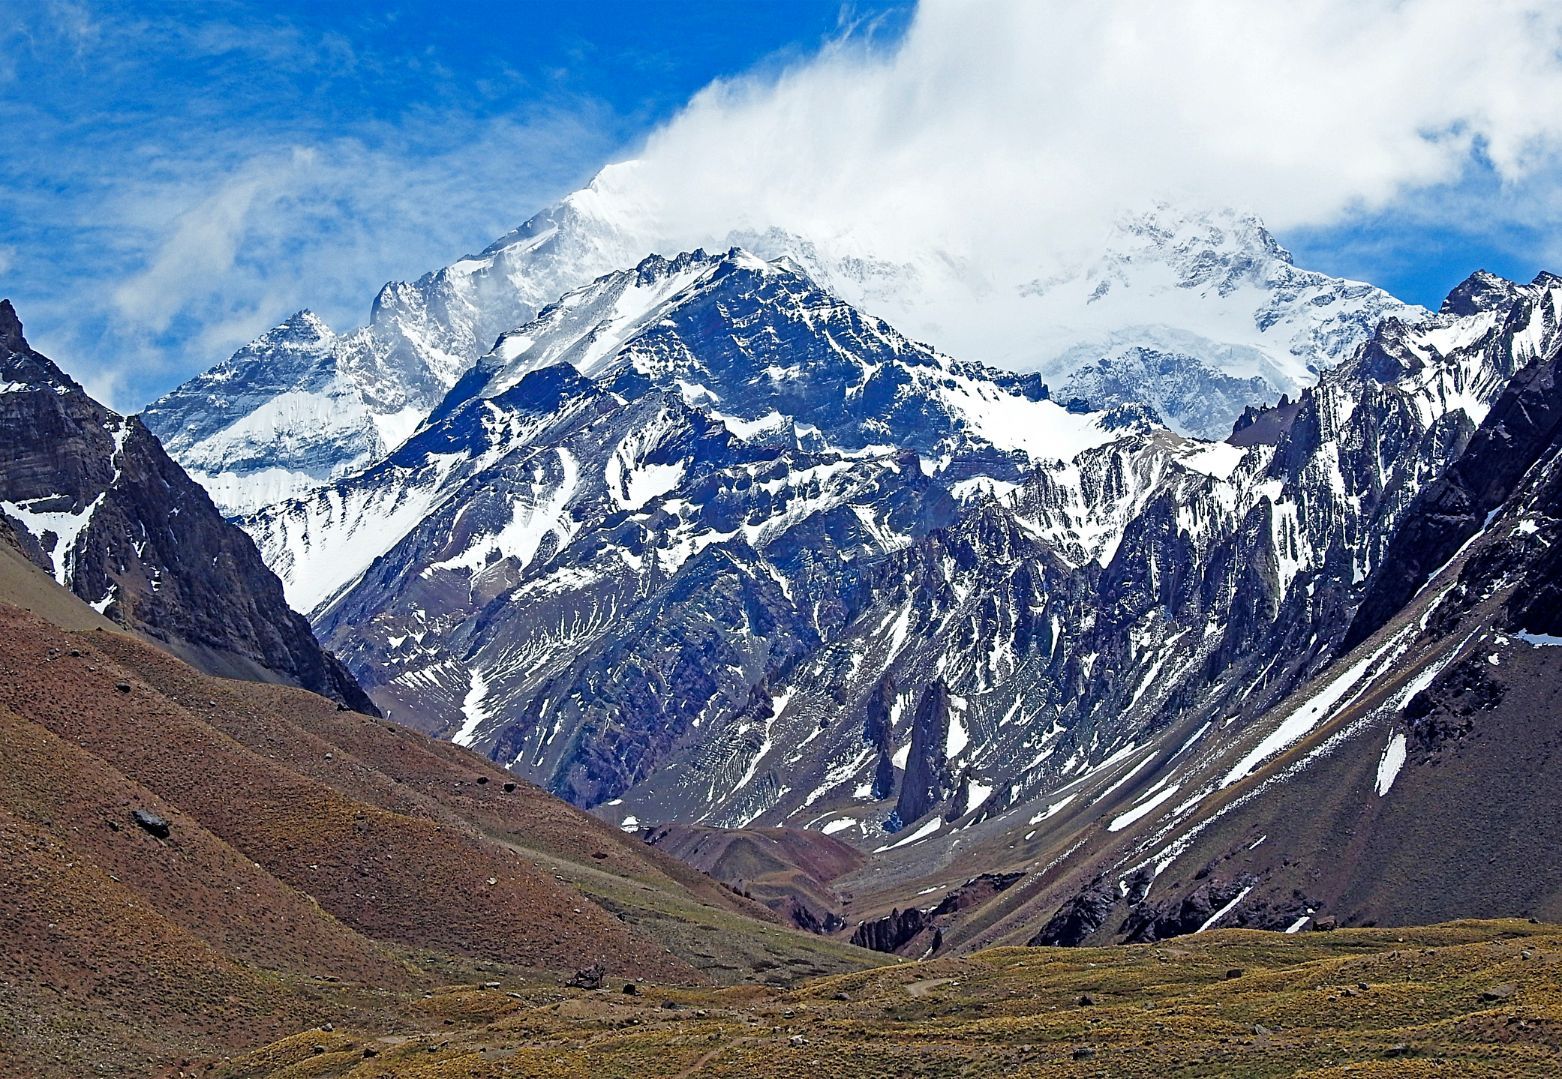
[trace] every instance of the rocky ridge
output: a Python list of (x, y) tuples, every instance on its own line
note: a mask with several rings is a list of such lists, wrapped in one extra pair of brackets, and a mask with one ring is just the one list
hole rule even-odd
[(58, 582), (112, 620), (167, 645), (209, 671), (228, 675), (291, 682), (371, 714), (375, 708), (346, 669), (320, 646), (307, 622), (288, 607), (279, 581), (265, 565), (248, 536), (222, 518), (203, 489), (190, 479), (136, 417), (122, 417), (94, 401), (52, 362), (29, 347), (10, 301), (0, 301), (0, 515), (18, 536), (26, 553)]
[(782, 228), (745, 228), (697, 238), (665, 236), (637, 191), (633, 162), (609, 167), (592, 182), (479, 252), (416, 280), (386, 284), (374, 300), (367, 326), (340, 335), (305, 310), (146, 408), (146, 422), (229, 515), (246, 514), (351, 473), (393, 451), (498, 337), (526, 324), (560, 296), (657, 252), (668, 257), (698, 245), (746, 248), (765, 260), (788, 259), (827, 291), (961, 357), (1012, 371), (1039, 371), (1058, 388), (1060, 399), (1080, 398), (1096, 409), (1149, 405), (1179, 432), (1219, 438), (1244, 406), (1295, 393), (1352, 350), (1383, 317), (1415, 318), (1424, 313), (1371, 286), (1301, 269), (1255, 218), (1238, 212), (1181, 210), (1164, 204), (1118, 220), (1101, 239), (1099, 255), (1052, 269), (1044, 277), (1005, 275), (935, 250), (906, 263), (865, 256), (846, 236), (832, 244)]

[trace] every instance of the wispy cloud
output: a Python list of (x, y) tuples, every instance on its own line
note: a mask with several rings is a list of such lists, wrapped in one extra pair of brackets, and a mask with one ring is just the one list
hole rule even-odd
[(1306, 0), (1296, 3), (1016, 0), (924, 0), (900, 47), (885, 53), (849, 39), (777, 75), (714, 84), (646, 144), (641, 165), (614, 178), (654, 211), (666, 245), (683, 246), (717, 237), (734, 224), (775, 225), (848, 242), (891, 259), (936, 249), (1013, 281), (1031, 276), (1059, 252), (1094, 243), (1109, 216), (1156, 200), (1253, 208), (1278, 230), (1317, 229), (1422, 203), (1498, 233), (1518, 227), (1529, 213), (1556, 224), (1557, 206), (1540, 195), (1554, 191), (1562, 146), (1562, 5), (1524, 0)]
[[(114, 202), (114, 217), (138, 235), (133, 246), (147, 257), (114, 287), (112, 297), (119, 316), (161, 334), (184, 319), (204, 327), (194, 344), (206, 350), (229, 343), (229, 322), (255, 329), (254, 318), (296, 306), (312, 306), (339, 325), (363, 320), (371, 294), (364, 283), (417, 275), (510, 227), (542, 199), (580, 177), (580, 148), (593, 145), (603, 153), (587, 119), (576, 113), (537, 118), (527, 124), (432, 114), (363, 136), (278, 143), (207, 171), (194, 184), (167, 177), (129, 186)], [(549, 171), (545, 162), (569, 162), (561, 172)]]
[[(388, 278), (417, 276), (492, 238), (582, 180), (617, 147), (618, 129), (599, 101), (576, 94), (535, 95), (524, 110), (495, 108), (455, 73), (427, 74), (439, 61), (416, 54), (364, 52), (346, 36), (222, 7), (233, 19), (191, 19), (186, 11), (51, 3), (0, 31), (0, 52), (13, 62), (0, 83), (0, 125), (15, 135), (0, 169), (0, 213), (10, 232), (0, 266), (0, 288), (16, 297), (36, 343), (55, 351), (89, 387), (120, 407), (139, 407), (149, 396), (222, 357), (276, 319), (307, 305), (343, 328), (363, 322), (375, 289)], [(429, 92), (376, 95), (375, 88), (414, 69)]]

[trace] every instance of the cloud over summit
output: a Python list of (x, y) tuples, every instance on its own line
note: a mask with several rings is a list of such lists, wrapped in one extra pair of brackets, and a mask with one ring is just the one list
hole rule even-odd
[[(1562, 4), (1532, 0), (1301, 0), (1295, 4), (1125, 0), (923, 0), (902, 33), (856, 25), (814, 49), (835, 7), (625, 16), (577, 33), (569, 4), (512, 13), (411, 6), (371, 17), (289, 1), (195, 12), (186, 4), (108, 0), (23, 0), (22, 17), (0, 26), (0, 113), (14, 148), (0, 168), (0, 214), (9, 222), (0, 267), (36, 338), (118, 405), (132, 407), (206, 366), (303, 305), (344, 329), (359, 321), (386, 278), (415, 276), (481, 247), (613, 158), (638, 157), (637, 168), (608, 170), (600, 184), (646, 252), (718, 244), (735, 230), (781, 227), (870, 260), (927, 261), (995, 293), (1049, 274), (1052, 264), (1093, 251), (1112, 217), (1156, 201), (1254, 210), (1284, 239), (1323, 228), (1322, 269), (1370, 277), (1392, 259), (1425, 261), (1427, 236), (1454, 226), (1473, 239), (1432, 276), (1461, 276), (1489, 252), (1521, 253), (1524, 264), (1562, 259)], [(705, 85), (670, 121), (645, 131), (718, 71), (741, 71), (773, 49), (803, 59)]]
[(903, 40), (887, 54), (847, 38), (778, 75), (717, 82), (699, 94), (677, 118), (647, 139), (639, 168), (611, 180), (634, 185), (634, 199), (656, 208), (665, 246), (706, 242), (732, 227), (777, 225), (895, 259), (932, 248), (991, 267), (1035, 265), (1047, 253), (1087, 247), (1112, 214), (1157, 201), (1249, 208), (1277, 230), (1324, 226), (1436, 191), (1444, 200), (1476, 177), (1465, 212), (1510, 213), (1527, 185), (1555, 180), (1562, 143), (1562, 5), (1505, 0), (1477, 5), (1446, 0), (1318, 0), (1282, 5), (1209, 0), (1172, 4), (1125, 0), (1080, 4), (1038, 0), (924, 0)]

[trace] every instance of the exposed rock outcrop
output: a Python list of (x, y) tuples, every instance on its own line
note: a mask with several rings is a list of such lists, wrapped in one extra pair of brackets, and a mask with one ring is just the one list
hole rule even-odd
[(895, 909), (887, 916), (859, 924), (850, 939), (851, 944), (879, 952), (896, 953), (931, 924), (930, 914), (918, 908), (912, 907), (904, 910)]
[(920, 698), (914, 715), (907, 761), (898, 799), (891, 820), (890, 830), (895, 831), (923, 817), (950, 793), (954, 785), (948, 769), (948, 738), (951, 704), (948, 686), (940, 678), (928, 685)]
[(122, 417), (98, 403), (48, 359), (29, 347), (11, 302), (0, 299), (0, 514), (27, 540), (22, 548), (60, 583), (113, 620), (158, 641), (213, 674), (294, 683), (371, 714), (378, 713), (348, 670), (320, 646), (306, 621), (287, 606), (279, 579), (266, 567), (248, 536), (222, 518), (203, 489), (188, 477), (136, 417)]

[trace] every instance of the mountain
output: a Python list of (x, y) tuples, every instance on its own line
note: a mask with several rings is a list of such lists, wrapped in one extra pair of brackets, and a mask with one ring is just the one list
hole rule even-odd
[(314, 314), (304, 310), (263, 335), (223, 363), (184, 384), (149, 407), (141, 417), (227, 513), (254, 508), (326, 482), (351, 465), (379, 457), (398, 445), (425, 414), (432, 398), (447, 389), (420, 362), (408, 365), (383, 354), (367, 332), (340, 338)]
[[(1562, 432), (1556, 385), (1562, 342), (1562, 282), (1546, 274), (1524, 287), (1477, 275), (1436, 315), (1411, 326), (1393, 323), (1262, 430), (1220, 483), (1166, 472), (1163, 498), (1147, 498), (1104, 561), (1082, 544), (1071, 567), (1024, 539), (1047, 520), (1024, 494), (933, 535), (884, 572), (885, 601), (862, 608), (861, 629), (777, 688), (786, 705), (766, 727), (767, 757), (739, 761), (773, 791), (756, 823), (806, 825), (873, 851), (872, 867), (834, 879), (865, 939), (911, 955), (1000, 944), (1151, 941), (1219, 925), (1282, 930), (1368, 924), (1401, 925), (1499, 913), (1558, 917), (1562, 880), (1539, 851), (1554, 840), (1550, 763), (1557, 699), (1554, 506)], [(693, 813), (705, 774), (734, 766), (709, 756), (680, 762), (609, 810), (651, 821)], [(753, 796), (719, 804), (706, 820), (749, 819)], [(982, 875), (1014, 879), (970, 902)], [(1485, 296), (1478, 307), (1456, 302), (1477, 287)]]
[(346, 668), (321, 648), (307, 622), (287, 606), (280, 584), (246, 535), (223, 519), (205, 492), (164, 451), (156, 438), (134, 417), (125, 418), (98, 404), (47, 358), (29, 348), (11, 302), (0, 300), (0, 521), (11, 527), (31, 559), (101, 614), (167, 646), (212, 673), (294, 683), (371, 714), (375, 709)]
[(6, 936), (7, 969), (0, 987), (0, 1071), (7, 1075), (175, 1075), (287, 1036), (311, 1046), (340, 1028), (370, 1027), (370, 1050), (353, 1045), (353, 1064), (441, 1032), (428, 1007), (455, 982), (478, 1003), (512, 1000), (496, 988), (555, 998), (593, 966), (617, 994), (626, 981), (685, 987), (750, 979), (779, 982), (873, 965), (870, 953), (787, 929), (773, 914), (629, 835), (579, 812), (467, 751), (358, 713), (297, 688), (208, 676), (98, 614), (33, 564), (0, 526), (0, 929)]
[(1154, 429), (1137, 412), (1075, 413), (1047, 400), (1037, 384), (948, 359), (824, 292), (785, 259), (769, 263), (737, 250), (648, 260), (569, 294), (497, 344), (433, 412), (428, 423), (387, 460), (309, 496), (285, 502), (243, 522), (303, 608), (393, 716), (483, 750), (580, 804), (601, 803), (651, 775), (669, 753), (690, 748), (768, 703), (770, 690), (842, 624), (865, 566), (957, 519), (960, 499), (991, 485), (1011, 485), (1038, 459), (1060, 459)]
[[(1133, 908), (1164, 936), (1178, 920), (1145, 900), (1157, 873), (1111, 879), (1107, 854), (1206, 808), (1307, 741), (1348, 691), (1338, 671), (1371, 677), (1393, 652), (1360, 654), (1519, 479), (1499, 469), (1485, 486), (1445, 487), (1493, 409), (1558, 343), (1558, 282), (1545, 274), (1527, 286), (1476, 273), (1433, 315), (1363, 286), (1302, 271), (1254, 218), (1160, 208), (1119, 221), (1096, 257), (1006, 292), (969, 266), (890, 265), (768, 228), (723, 254), (629, 255), (654, 247), (626, 200), (633, 170), (609, 170), (588, 189), (450, 272), (395, 291), (396, 325), (436, 332), (441, 356), (474, 350), (408, 440), (315, 489), (242, 518), (294, 600), (394, 717), (476, 749), (620, 826), (811, 827), (868, 852), (870, 864), (808, 891), (810, 919), (830, 922), (826, 891), (853, 895), (862, 938), (908, 948), (1109, 936)], [(1037, 318), (999, 369), (919, 345), (920, 327), (945, 345), (952, 298), (971, 301), (959, 324), (1007, 334), (1020, 311)], [(1202, 887), (1209, 875), (1158, 884), (1210, 917), (1247, 885)], [(607, 272), (544, 301), (515, 282), (559, 284), (599, 257)]]
[(392, 282), (375, 297), (367, 326), (339, 336), (306, 310), (146, 408), (144, 420), (229, 515), (244, 515), (362, 468), (394, 449), (500, 336), (529, 322), (563, 293), (640, 262), (647, 253), (741, 246), (767, 261), (785, 257), (826, 291), (962, 358), (1010, 370), (1042, 373), (1063, 400), (1077, 398), (1097, 409), (1148, 404), (1179, 433), (1221, 438), (1244, 407), (1294, 394), (1351, 351), (1385, 316), (1412, 319), (1424, 313), (1371, 286), (1301, 269), (1253, 216), (1227, 210), (1197, 211), (1159, 205), (1113, 223), (1094, 257), (1059, 263), (1056, 253), (1038, 252), (1035, 265), (1013, 273), (933, 250), (905, 263), (882, 260), (844, 236), (828, 241), (779, 228), (739, 228), (716, 236), (673, 237), (660, 227), (631, 162), (605, 169), (595, 180), (483, 250), (411, 283)]
[(819, 288), (792, 259), (765, 261), (739, 251), (652, 259), (573, 291), (497, 341), (400, 450), (363, 472), (244, 521), (294, 598), (393, 716), (475, 747), (576, 802), (623, 822), (804, 823), (850, 830), (860, 843), (911, 826), (916, 838), (958, 831), (1053, 791), (1062, 778), (1134, 751), (1190, 713), (1257, 717), (1335, 656), (1354, 606), (1405, 508), (1457, 453), (1506, 381), (1554, 331), (1547, 283), (1496, 290), (1496, 307), (1388, 322), (1299, 401), (1246, 426), (1235, 444), (1188, 441), (1130, 410), (1084, 414), (1057, 406), (1036, 381), (947, 359)]
[(1365, 583), (1380, 564), (1402, 513), (1456, 456), (1512, 375), (1557, 335), (1552, 285), (1513, 287), (1504, 308), (1474, 315), (1431, 315), (1413, 325), (1388, 322), (1366, 347), (1307, 392), (1270, 439), (1245, 446), (1191, 442), (1154, 427), (1134, 430), (1061, 461), (1040, 461), (1016, 486), (990, 481), (953, 519), (858, 564), (823, 594), (842, 615), (819, 626), (804, 655), (746, 711), (702, 717), (701, 734), (645, 781), (617, 794), (612, 812), (635, 822), (694, 821), (712, 824), (807, 824), (877, 847), (902, 828), (941, 851), (982, 822), (1026, 803), (1043, 804), (1073, 777), (1129, 759), (1144, 765), (1149, 746), (1190, 717), (1235, 722), (1264, 714), (1337, 654)]
[(412, 282), (388, 282), (374, 299), (367, 326), (339, 336), (310, 311), (299, 312), (217, 366), (176, 388), (144, 410), (145, 422), (204, 484), (227, 515), (245, 514), (316, 487), (382, 458), (405, 440), (459, 378), (505, 332), (523, 324), (567, 290), (637, 262), (645, 254), (604, 213), (594, 188), (587, 188), (540, 213), (486, 249)]
[(1035, 369), (1058, 387), (1059, 397), (1082, 397), (1102, 405), (1134, 400), (1152, 406), (1179, 432), (1219, 440), (1246, 404), (1269, 403), (1313, 385), (1323, 371), (1348, 357), (1386, 317), (1411, 322), (1427, 313), (1396, 300), (1378, 288), (1300, 268), (1255, 216), (1229, 211), (1191, 213), (1161, 203), (1146, 213), (1119, 218), (1103, 246), (1103, 254), (1064, 273), (1028, 285), (1025, 317)]
[[(1352, 608), (1407, 506), (1456, 454), (1508, 378), (1555, 330), (1547, 284), (1509, 288), (1497, 309), (1387, 323), (1359, 354), (1285, 411), (1286, 424), (1248, 447), (1190, 442), (1150, 425), (1092, 420), (1099, 438), (1057, 441), (1053, 463), (1027, 464), (974, 436), (947, 394), (962, 383), (899, 335), (818, 289), (793, 267), (734, 254), (651, 261), (572, 293), (496, 345), (407, 447), (378, 470), (250, 525), (296, 588), (320, 565), (363, 576), (332, 600), (335, 578), (314, 592), (318, 624), (398, 715), (476, 746), (567, 796), (624, 822), (813, 823), (881, 847), (886, 826), (941, 849), (984, 820), (1055, 793), (1063, 777), (1145, 756), (1144, 741), (1195, 713), (1257, 718), (1336, 654)], [(413, 530), (375, 564), (342, 557), (338, 534), (393, 542), (404, 506)], [(1006, 407), (1052, 413), (1064, 435), (1080, 418), (1014, 387)], [(892, 454), (861, 454), (877, 439), (917, 454), (915, 474)], [(709, 440), (717, 416), (755, 438)], [(961, 465), (922, 473), (929, 455)], [(717, 480), (741, 466), (751, 485)]]
[[(1555, 919), (1562, 915), (1562, 877), (1545, 853), (1561, 838), (1551, 808), (1561, 795), (1553, 763), (1562, 690), (1562, 631), (1556, 600), (1557, 540), (1562, 518), (1562, 344), (1552, 330), (1532, 353), (1510, 309), (1514, 288), (1471, 317), (1499, 320), (1507, 343), (1527, 358), (1443, 476), (1423, 488), (1405, 512), (1356, 611), (1339, 658), (1272, 715), (1194, 753), (1175, 773), (1182, 791), (1167, 799), (1125, 790), (1115, 819), (1141, 818), (1112, 843), (1094, 843), (1081, 868), (1093, 880), (1058, 910), (1037, 940), (1147, 940), (1217, 924), (1294, 931), (1315, 924), (1402, 924), (1506, 912)], [(1562, 311), (1562, 283), (1550, 278), (1538, 302), (1549, 329)], [(1154, 766), (1140, 776), (1141, 786), (1157, 776)]]

